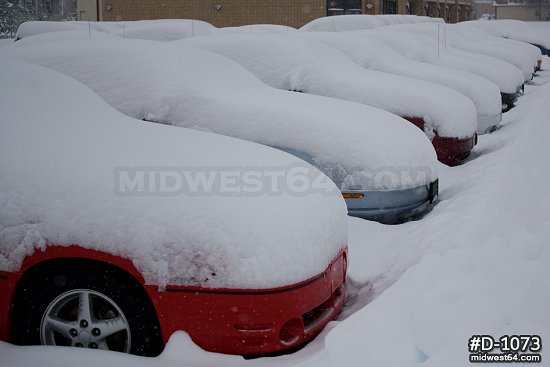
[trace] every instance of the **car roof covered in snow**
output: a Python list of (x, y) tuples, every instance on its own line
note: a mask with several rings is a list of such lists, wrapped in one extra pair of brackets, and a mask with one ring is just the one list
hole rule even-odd
[(16, 39), (23, 39), (37, 34), (64, 31), (84, 31), (92, 34), (95, 32), (107, 33), (125, 38), (134, 39), (144, 39), (164, 41), (169, 41), (189, 37), (213, 33), (218, 29), (209, 23), (203, 21), (191, 19), (159, 19), (157, 20), (152, 20), (105, 22), (69, 21), (62, 22), (52, 21), (32, 21), (23, 23), (20, 25), (16, 34)]
[[(222, 56), (194, 48), (170, 43), (136, 40), (116, 40), (112, 39), (81, 42), (50, 42), (42, 45), (18, 46), (16, 42), (5, 54), (54, 68), (81, 81), (120, 111), (135, 118), (214, 132), (308, 155), (316, 166), (345, 188), (345, 182), (352, 182), (367, 190), (390, 190), (423, 186), (437, 177), (437, 163), (435, 153), (429, 141), (420, 130), (398, 117), (387, 112), (367, 106), (340, 100), (278, 90), (265, 85), (240, 65)], [(429, 168), (431, 172), (423, 177), (415, 176), (409, 181), (389, 182), (374, 180), (368, 171), (389, 167)]]
[(313, 94), (329, 96), (373, 106), (406, 117), (419, 117), (425, 119), (427, 128), (437, 131), (440, 136), (465, 138), (472, 135), (476, 128), (476, 113), (474, 104), (462, 94), (443, 86), (419, 80), (362, 68), (340, 51), (316, 41), (287, 36), (268, 34), (228, 34), (190, 38), (174, 42), (181, 45), (192, 45), (224, 55), (240, 63), (267, 84), (280, 89), (301, 91)]
[(343, 15), (318, 18), (304, 25), (300, 30), (311, 31), (329, 31), (327, 32), (366, 29), (370, 29), (393, 24), (423, 23), (424, 22), (435, 22), (440, 23), (445, 21), (440, 18), (432, 18), (423, 16), (409, 15), (374, 15), (350, 14), (348, 15)]
[(216, 32), (219, 33), (272, 33), (285, 34), (299, 31), (297, 29), (292, 27), (283, 25), (265, 24), (252, 24), (250, 25), (246, 25), (231, 27), (226, 27), (218, 28)]

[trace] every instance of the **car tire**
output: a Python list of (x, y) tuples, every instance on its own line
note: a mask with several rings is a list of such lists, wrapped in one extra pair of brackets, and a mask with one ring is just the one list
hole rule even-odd
[(114, 271), (107, 268), (87, 270), (62, 266), (64, 268), (50, 273), (46, 276), (35, 276), (22, 282), (14, 310), (12, 340), (15, 344), (34, 345), (38, 344), (83, 347), (94, 349), (105, 349), (145, 356), (157, 356), (162, 350), (162, 339), (156, 315), (152, 314), (149, 299), (144, 299), (142, 287), (129, 276), (125, 277)]

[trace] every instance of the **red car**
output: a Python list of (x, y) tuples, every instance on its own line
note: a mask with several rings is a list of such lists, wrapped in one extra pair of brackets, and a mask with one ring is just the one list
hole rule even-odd
[[(257, 144), (215, 134), (145, 122), (122, 115), (80, 83), (55, 71), (22, 61), (0, 57), (0, 114), (0, 340), (24, 345), (43, 344), (111, 350), (149, 356), (158, 355), (173, 331), (185, 330), (196, 344), (209, 351), (245, 355), (261, 355), (284, 351), (311, 340), (342, 308), (345, 296), (347, 208), (338, 188), (322, 173), (294, 156)], [(294, 193), (280, 183), (279, 189), (267, 185), (273, 178), (261, 179), (271, 168), (284, 175), (296, 168), (327, 182), (325, 190)], [(249, 194), (238, 182), (248, 174), (255, 174), (254, 188), (261, 188)], [(210, 187), (191, 180), (203, 174), (215, 178)]]

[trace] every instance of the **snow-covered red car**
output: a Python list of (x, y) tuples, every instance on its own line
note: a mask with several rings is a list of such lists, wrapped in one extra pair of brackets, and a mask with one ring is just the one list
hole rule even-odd
[[(0, 127), (0, 339), (17, 344), (40, 344), (105, 349), (142, 355), (158, 355), (174, 330), (185, 330), (196, 344), (207, 350), (224, 353), (252, 355), (283, 351), (311, 340), (342, 308), (345, 296), (347, 209), (339, 190), (325, 175), (293, 156), (268, 147), (215, 134), (139, 121), (121, 114), (80, 83), (53, 70), (14, 59), (0, 58)], [(178, 172), (181, 180), (189, 174), (266, 170), (270, 167), (284, 172), (297, 167), (327, 181), (322, 191), (289, 191), (266, 186), (259, 192), (236, 194), (234, 182), (229, 193), (217, 186), (200, 192), (184, 185), (175, 192), (173, 179)]]

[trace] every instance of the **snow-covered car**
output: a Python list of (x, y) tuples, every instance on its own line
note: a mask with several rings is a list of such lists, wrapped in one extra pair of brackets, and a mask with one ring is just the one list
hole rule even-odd
[(191, 19), (159, 19), (157, 20), (147, 20), (123, 22), (107, 22), (67, 21), (63, 22), (55, 21), (31, 21), (22, 23), (18, 28), (15, 39), (20, 40), (39, 34), (58, 32), (75, 31), (79, 31), (86, 32), (90, 38), (96, 38), (102, 35), (110, 35), (133, 39), (145, 39), (163, 41), (167, 41), (207, 34), (215, 33), (218, 29), (209, 23), (203, 21)]
[[(345, 291), (347, 228), (346, 207), (339, 190), (325, 175), (297, 158), (269, 147), (220, 135), (139, 121), (121, 114), (80, 83), (53, 70), (15, 59), (0, 58), (0, 127), (0, 340), (21, 344), (40, 344), (105, 349), (142, 355), (158, 355), (172, 333), (184, 329), (201, 348), (216, 352), (249, 355), (283, 351), (311, 340), (343, 307)], [(235, 171), (264, 174), (272, 169), (290, 175), (292, 169), (305, 170), (324, 181), (323, 191), (285, 189), (262, 179), (261, 191), (246, 192), (246, 183), (224, 189), (223, 184), (193, 190), (194, 177), (213, 172), (216, 183), (227, 170), (235, 181)]]
[(92, 89), (118, 110), (137, 119), (204, 130), (256, 142), (286, 151), (314, 165), (330, 177), (342, 191), (348, 205), (350, 215), (391, 223), (422, 215), (431, 209), (437, 197), (437, 157), (429, 141), (424, 134), (399, 117), (382, 110), (355, 103), (329, 98), (278, 90), (265, 85), (240, 65), (220, 55), (190, 47), (169, 43), (138, 40), (106, 39), (81, 42), (67, 41), (32, 43), (26, 46), (24, 40), (15, 42), (4, 54), (53, 68), (77, 79)]
[[(175, 41), (174, 44), (199, 47), (228, 57), (244, 66), (266, 84), (281, 89), (337, 98), (372, 106), (391, 112), (409, 120), (422, 129), (432, 141), (440, 162), (451, 165), (460, 164), (467, 158), (475, 144), (476, 120), (476, 110), (472, 101), (462, 94), (443, 86), (420, 80), (362, 68), (337, 49), (313, 40), (270, 34), (226, 34), (189, 38)], [(385, 124), (384, 120), (379, 120), (379, 124)]]
[(392, 26), (368, 31), (355, 31), (350, 33), (369, 41), (376, 39), (392, 47), (406, 57), (412, 60), (443, 66), (472, 73), (490, 80), (499, 86), (501, 94), (501, 104), (504, 111), (509, 110), (517, 100), (518, 94), (522, 88), (524, 80), (522, 72), (515, 66), (507, 62), (494, 57), (474, 53), (457, 49), (444, 42), (439, 43), (436, 39), (412, 32), (404, 32), (401, 28)]
[(449, 24), (423, 23), (421, 24), (405, 24), (393, 25), (377, 29), (380, 31), (398, 30), (406, 33), (423, 35), (431, 38), (439, 42), (441, 46), (437, 49), (443, 49), (448, 46), (461, 50), (484, 55), (492, 56), (512, 64), (519, 68), (523, 74), (523, 79), (526, 83), (531, 80), (534, 69), (541, 52), (536, 47), (523, 42), (507, 39), (492, 36), (478, 29), (466, 26), (464, 27), (459, 24)]
[(222, 27), (217, 29), (215, 33), (271, 33), (282, 34), (293, 33), (298, 31), (297, 29), (289, 26), (270, 24), (249, 24), (251, 25), (246, 25), (231, 27)]
[(408, 15), (365, 15), (351, 14), (349, 15), (342, 15), (335, 17), (324, 17), (318, 18), (304, 25), (300, 30), (307, 31), (317, 31), (334, 32), (369, 29), (396, 24), (403, 24), (431, 22), (440, 23), (444, 23), (443, 18), (433, 18), (424, 16)]
[(475, 104), (477, 113), (477, 134), (483, 134), (494, 130), (502, 119), (500, 90), (497, 85), (486, 79), (471, 73), (438, 65), (425, 63), (406, 58), (390, 46), (374, 37), (367, 38), (345, 32), (298, 32), (292, 36), (316, 40), (336, 48), (342, 52), (357, 64), (366, 68), (397, 75), (425, 80), (449, 87), (467, 96)]
[(480, 22), (474, 21), (462, 22), (460, 26), (468, 26), (481, 29), (494, 36), (516, 40), (533, 44), (541, 50), (542, 55), (546, 55), (550, 57), (550, 36), (526, 22), (510, 19), (501, 19), (489, 22)]

